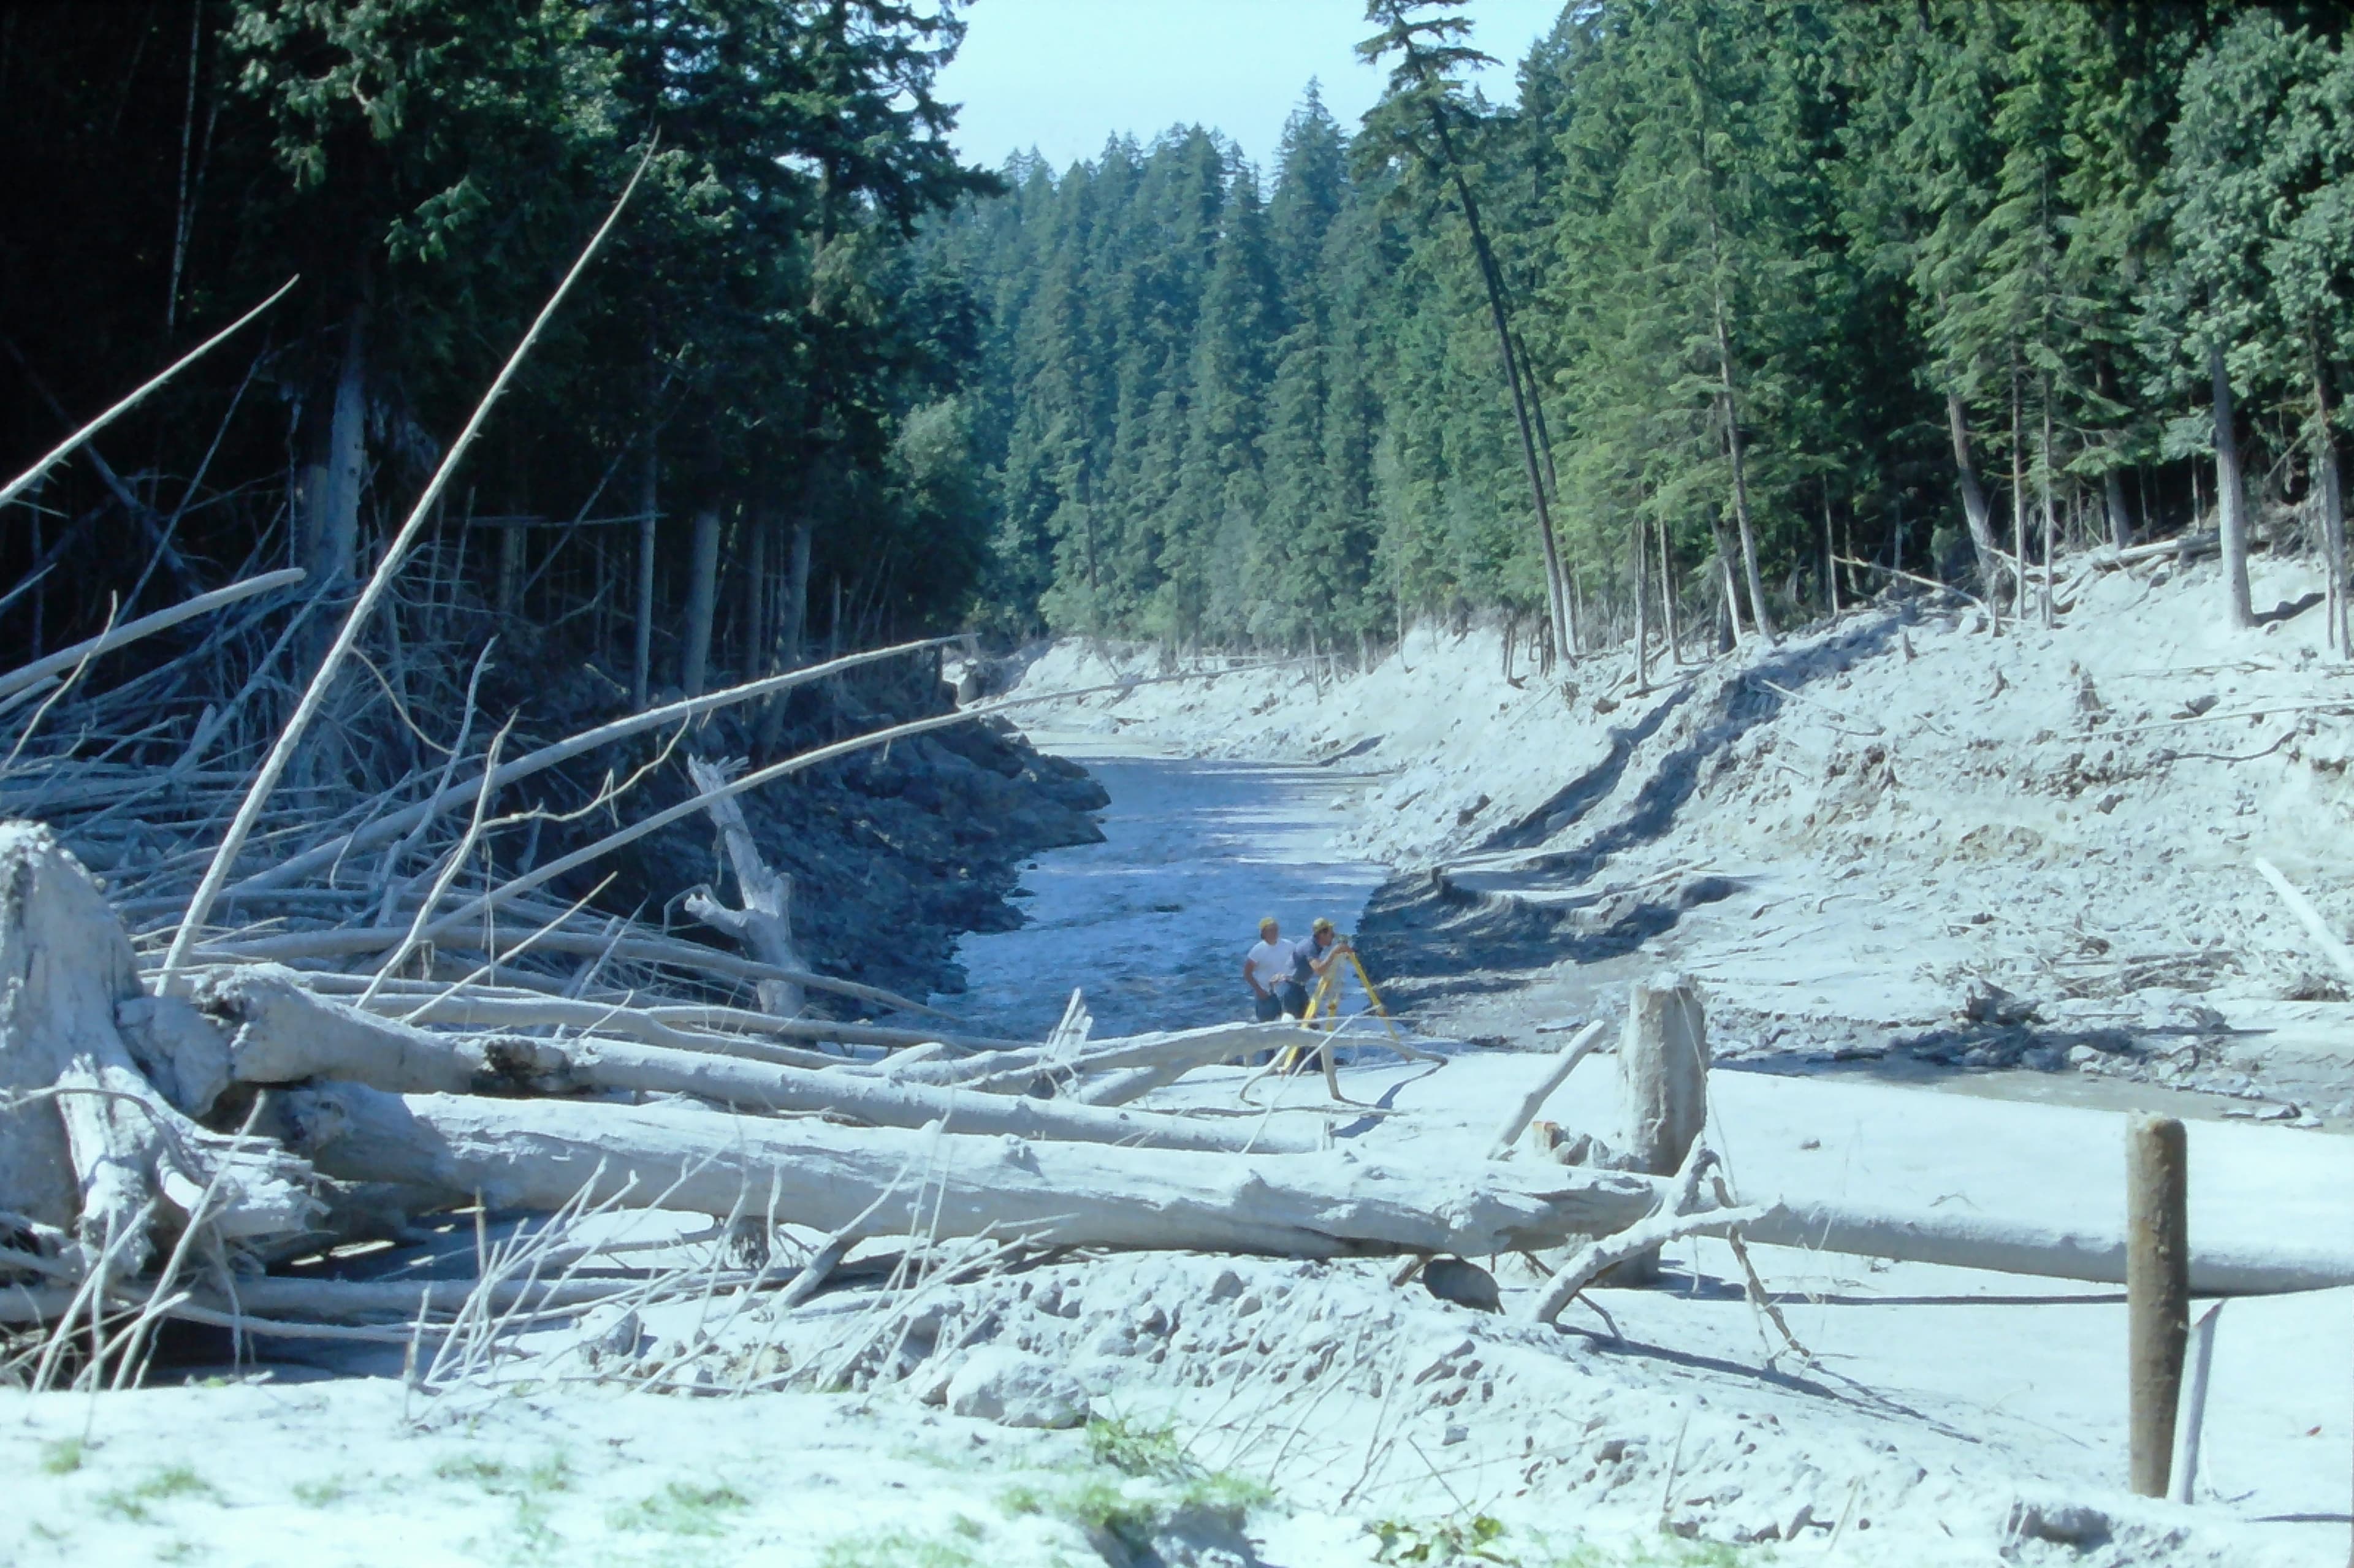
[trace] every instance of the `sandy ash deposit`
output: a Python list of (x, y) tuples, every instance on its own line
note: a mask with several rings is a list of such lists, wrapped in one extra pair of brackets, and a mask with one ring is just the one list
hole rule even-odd
[[(2053, 630), (1914, 602), (1883, 604), (1637, 685), (1623, 653), (1510, 672), (1492, 632), (1423, 628), (1372, 670), (1191, 669), (1146, 654), (1060, 644), (1009, 673), (1018, 693), (1125, 685), (1026, 715), (1033, 738), (1088, 766), (1110, 794), (1103, 842), (1045, 853), (1024, 873), (1023, 928), (966, 938), (964, 1016), (1035, 1038), (1083, 989), (1101, 1035), (1237, 1016), (1239, 956), (1259, 913), (1353, 927), (1383, 995), (1442, 1060), (1411, 1063), (1366, 1043), (1340, 1069), (1350, 1108), (1327, 1116), (1316, 1075), (1265, 1079), (1250, 1093), (1267, 1126), (1329, 1128), (1329, 1161), (1375, 1179), (1477, 1169), (1498, 1124), (1571, 1029), (1623, 1012), (1629, 981), (1673, 972), (1699, 984), (1715, 1058), (1707, 1139), (1740, 1194), (1996, 1214), (2065, 1231), (2121, 1225), (2126, 1112), (2164, 1108), (2190, 1119), (2192, 1241), (2345, 1246), (2354, 1227), (2350, 1004), (2326, 952), (2254, 868), (2262, 856), (2345, 933), (2354, 684), (2305, 616), (2224, 633), (2211, 577), (2163, 564), (2072, 581)], [(1395, 1283), (1398, 1261), (1070, 1252), (1013, 1258), (984, 1237), (917, 1277), (870, 1243), (806, 1304), (709, 1296), (520, 1325), (420, 1397), (395, 1340), (266, 1347), (262, 1365), (185, 1368), (145, 1391), (22, 1401), (5, 1438), (16, 1499), (0, 1561), (897, 1564), (1852, 1563), (2309, 1564), (2346, 1555), (2354, 1288), (2232, 1298), (2219, 1319), (2198, 1488), (2187, 1505), (2127, 1492), (2124, 1298), (2114, 1287), (1761, 1245), (1751, 1255), (1789, 1332), (1760, 1312), (1723, 1241), (1671, 1243), (1657, 1285), (1595, 1288), (1550, 1326), (1525, 1308), (1557, 1255), (1484, 1257), (1500, 1312)], [(472, 1272), (479, 1250), (613, 1247), (718, 1266), (731, 1241), (697, 1219), (606, 1213), (560, 1229), (494, 1213), (372, 1255), (384, 1278)], [(1611, 1062), (1584, 1061), (1543, 1111), (1566, 1130), (1616, 1136)], [(1140, 1104), (1232, 1118), (1247, 1068), (1203, 1070)], [(2258, 603), (2299, 597), (2301, 577), (2258, 568)]]

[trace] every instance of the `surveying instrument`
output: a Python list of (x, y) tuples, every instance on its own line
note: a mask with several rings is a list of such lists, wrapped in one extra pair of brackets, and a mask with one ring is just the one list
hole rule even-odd
[[(1341, 965), (1334, 964), (1320, 976), (1299, 1021), (1303, 1027), (1315, 1027), (1320, 1014), (1326, 1021), (1321, 1027), (1337, 1033), (1342, 1021), (1339, 1013), (1341, 979)], [(1397, 1025), (1354, 949), (1345, 939), (1340, 953), (1363, 989), (1373, 1012), (1380, 1017), (1393, 1040), (1401, 1039)], [(1289, 1072), (1299, 1064), (1302, 1047), (1288, 1047), (1278, 1064), (1279, 1070)]]

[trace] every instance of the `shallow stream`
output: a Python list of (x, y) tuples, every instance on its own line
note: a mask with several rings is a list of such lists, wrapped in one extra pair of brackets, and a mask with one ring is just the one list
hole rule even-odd
[(1025, 870), (1016, 898), (1025, 921), (1016, 931), (966, 936), (957, 951), (970, 985), (964, 996), (934, 1000), (969, 1019), (976, 1032), (1036, 1039), (1054, 1027), (1075, 987), (1084, 990), (1097, 1037), (1195, 1026), (1249, 1016), (1240, 968), (1261, 916), (1276, 916), (1287, 937), (1304, 936), (1312, 918), (1325, 915), (1348, 930), (1384, 874), (1378, 864), (1328, 859), (1337, 805), (1365, 776), (1326, 767), (1135, 755), (1103, 755), (1081, 738), (1037, 734), (1034, 743), (1081, 761), (1109, 792), (1102, 843), (1049, 852)]

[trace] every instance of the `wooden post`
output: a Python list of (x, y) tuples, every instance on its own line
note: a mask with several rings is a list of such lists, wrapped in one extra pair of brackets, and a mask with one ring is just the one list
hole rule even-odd
[[(1703, 1009), (1696, 988), (1687, 977), (1669, 976), (1634, 984), (1617, 1060), (1625, 1117), (1624, 1140), (1634, 1169), (1651, 1175), (1674, 1176), (1706, 1124), (1708, 1055)], [(1620, 1266), (1612, 1277), (1629, 1284), (1657, 1278), (1659, 1255), (1656, 1249)]]
[(2126, 1273), (2129, 1325), (2130, 1484), (2136, 1494), (2161, 1498), (2167, 1495), (2189, 1326), (2189, 1249), (2187, 1229), (2187, 1163), (2184, 1128), (2179, 1119), (2141, 1115), (2129, 1122)]

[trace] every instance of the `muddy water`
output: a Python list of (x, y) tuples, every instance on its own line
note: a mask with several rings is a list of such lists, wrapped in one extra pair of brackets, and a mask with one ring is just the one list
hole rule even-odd
[(1016, 899), (1025, 923), (1013, 932), (967, 936), (957, 950), (970, 986), (963, 997), (934, 999), (969, 1020), (977, 1032), (1035, 1039), (1055, 1024), (1074, 986), (1084, 990), (1097, 1036), (1199, 1025), (1249, 1016), (1240, 966), (1261, 916), (1274, 915), (1288, 937), (1306, 935), (1310, 919), (1324, 915), (1349, 930), (1384, 872), (1370, 863), (1333, 860), (1329, 844), (1341, 800), (1364, 777), (1331, 768), (1137, 755), (1133, 741), (1107, 756), (1076, 738), (1038, 734), (1033, 742), (1079, 760), (1110, 794), (1102, 843), (1049, 852), (1025, 870)]

